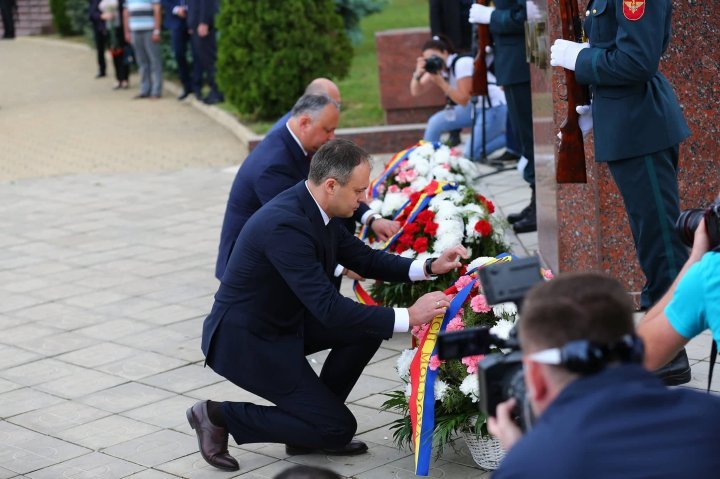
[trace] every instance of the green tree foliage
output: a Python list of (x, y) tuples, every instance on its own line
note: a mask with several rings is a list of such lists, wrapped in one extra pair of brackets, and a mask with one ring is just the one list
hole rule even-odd
[(227, 100), (242, 113), (253, 115), (258, 118), (273, 119), (285, 113), (302, 93), (307, 83), (317, 77), (343, 78), (348, 72), (353, 52), (341, 18), (335, 11), (333, 0), (258, 0), (251, 2), (224, 2), (217, 20), (219, 35), (217, 75), (218, 82)]
[(89, 4), (88, 0), (65, 0), (65, 9), (71, 29), (75, 33), (85, 33), (89, 31), (91, 32), (92, 26), (91, 27), (88, 14)]
[(336, 12), (342, 16), (346, 30), (353, 43), (358, 45), (362, 40), (362, 32), (360, 28), (360, 20), (364, 17), (381, 11), (387, 4), (389, 0), (335, 0), (336, 8)]
[(71, 22), (67, 14), (67, 0), (50, 0), (49, 3), (53, 21), (53, 25), (55, 29), (60, 35), (65, 36), (71, 35), (74, 33)]

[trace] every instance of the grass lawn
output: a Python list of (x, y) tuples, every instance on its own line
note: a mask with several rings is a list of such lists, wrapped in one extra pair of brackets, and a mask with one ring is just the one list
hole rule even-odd
[[(427, 0), (389, 0), (388, 4), (384, 10), (377, 14), (364, 18), (361, 24), (363, 35), (363, 41), (355, 47), (355, 51), (350, 72), (347, 78), (338, 82), (343, 102), (343, 111), (340, 118), (340, 127), (370, 126), (383, 124), (383, 112), (380, 105), (380, 99), (375, 44), (375, 32), (392, 29), (429, 26), (429, 9)], [(417, 52), (408, 52), (408, 54), (417, 56)]]
[[(429, 9), (427, 0), (390, 0), (383, 11), (365, 18), (361, 22), (363, 41), (354, 47), (354, 54), (349, 76), (337, 83), (341, 91), (343, 107), (339, 127), (373, 126), (383, 124), (383, 112), (381, 108), (375, 45), (375, 32), (392, 29), (429, 26)], [(257, 133), (266, 133), (274, 122), (255, 121), (238, 113), (233, 106), (225, 102), (217, 106), (239, 117), (242, 122)], [(418, 52), (409, 52), (411, 56)]]

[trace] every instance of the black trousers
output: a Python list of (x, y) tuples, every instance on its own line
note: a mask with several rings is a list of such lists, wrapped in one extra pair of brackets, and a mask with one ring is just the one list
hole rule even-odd
[[(192, 43), (190, 34), (185, 23), (183, 21), (179, 27), (171, 30), (171, 42), (175, 60), (176, 60), (179, 79), (183, 85), (185, 91), (190, 92), (194, 92), (199, 91), (200, 73), (200, 66), (195, 49)], [(188, 46), (192, 49), (193, 63), (188, 62), (187, 55)]]
[[(357, 429), (357, 423), (352, 413), (344, 403), (368, 363), (381, 345), (380, 338), (364, 338), (361, 333), (345, 330), (329, 330), (316, 321), (306, 321), (304, 328), (305, 354), (310, 354), (327, 349), (331, 350), (318, 377), (308, 362), (303, 359), (301, 379), (295, 389), (286, 394), (249, 391), (263, 397), (276, 406), (263, 406), (245, 402), (223, 402), (222, 409), (228, 430), (238, 444), (263, 442), (282, 443), (313, 448), (339, 447), (349, 443)], [(268, 381), (282, 381), (282, 371), (268, 371)], [(215, 338), (223, 338), (222, 323)]]
[(0, 16), (2, 16), (3, 32), (3, 38), (15, 38), (15, 23), (14, 13), (15, 13), (13, 0), (0, 0)]
[(520, 143), (520, 153), (527, 158), (528, 163), (523, 173), (523, 179), (531, 185), (535, 185), (534, 154), (533, 132), (532, 117), (532, 106), (530, 82), (514, 84), (503, 86), (506, 98), (508, 110), (508, 115), (516, 136)]
[(93, 26), (94, 43), (95, 43), (97, 57), (98, 69), (98, 73), (104, 75), (107, 69), (106, 66), (105, 51), (108, 46), (108, 34), (106, 30)]
[(678, 156), (678, 145), (655, 153), (637, 157), (607, 162), (609, 169), (622, 196), (629, 221), (639, 262), (646, 279), (641, 295), (641, 307), (649, 307), (656, 303), (670, 287), (688, 257), (688, 251), (674, 231), (674, 225), (680, 213), (677, 178)]
[(192, 36), (192, 41), (199, 65), (199, 77), (197, 87), (196, 94), (200, 94), (199, 90), (202, 86), (203, 77), (210, 89), (210, 93), (216, 95), (220, 93), (215, 80), (217, 53), (216, 32), (214, 28), (210, 27), (208, 35), (201, 37), (195, 31)]

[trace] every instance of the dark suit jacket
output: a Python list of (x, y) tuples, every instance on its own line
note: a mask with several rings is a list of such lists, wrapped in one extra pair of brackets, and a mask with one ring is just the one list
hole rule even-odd
[[(310, 163), (286, 127), (282, 127), (270, 132), (245, 160), (239, 170), (231, 188), (222, 228), (216, 270), (216, 277), (221, 280), (238, 235), (249, 218), (263, 205), (282, 192), (301, 181), (307, 179)], [(364, 203), (354, 216), (358, 221), (368, 209)]]
[(270, 390), (282, 393), (292, 390), (299, 381), (301, 364), (304, 360), (302, 333), (305, 320), (314, 318), (327, 328), (342, 328), (347, 334), (387, 339), (393, 335), (394, 311), (390, 308), (365, 306), (340, 295), (329, 279), (336, 264), (341, 262), (365, 277), (394, 281), (408, 281), (411, 260), (371, 249), (351, 234), (335, 219), (325, 226), (319, 209), (303, 180), (262, 207), (246, 224), (239, 236), (215, 299), (213, 307), (203, 326), (202, 349), (210, 366), (217, 372), (240, 386), (256, 393)]
[(720, 422), (720, 398), (683, 388), (666, 389), (659, 380), (637, 365), (626, 365), (608, 369), (597, 374), (582, 378), (568, 385), (545, 411), (531, 430), (509, 451), (492, 479), (526, 478), (530, 477), (599, 479), (614, 478), (667, 478), (690, 477), (704, 478), (717, 477), (720, 466), (720, 448), (717, 435)]
[(645, 3), (645, 12), (640, 19), (632, 21), (624, 18), (622, 0), (594, 0), (589, 7), (590, 14), (585, 21), (585, 28), (591, 47), (580, 52), (576, 64), (576, 78), (578, 82), (591, 85), (593, 96), (593, 115), (595, 147), (595, 159), (602, 162), (631, 158), (657, 152), (676, 145), (690, 134), (675, 94), (667, 80), (658, 70), (660, 60), (670, 41), (672, 1), (660, 0)]
[(527, 17), (525, 0), (495, 0), (496, 10), (492, 13), (489, 27), (494, 39), (494, 68), (498, 85), (510, 85), (530, 81), (529, 66), (526, 60), (525, 35), (524, 24)]
[(212, 27), (214, 26), (214, 20), (216, 15), (219, 11), (219, 5), (218, 0), (187, 0), (188, 7), (187, 18), (188, 28), (195, 30), (200, 23), (204, 23)]
[(163, 19), (165, 28), (172, 30), (179, 28), (188, 29), (186, 18), (182, 18), (174, 14), (173, 13), (173, 8), (182, 5), (187, 8), (189, 0), (161, 0), (161, 4), (163, 9)]

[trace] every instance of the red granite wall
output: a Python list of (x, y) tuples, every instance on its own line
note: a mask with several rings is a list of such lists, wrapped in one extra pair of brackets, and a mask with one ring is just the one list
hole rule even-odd
[(421, 55), (421, 47), (430, 37), (430, 30), (426, 28), (413, 28), (411, 29), (400, 29), (377, 32), (375, 36), (376, 44), (381, 104), (385, 114), (385, 123), (390, 124), (417, 123), (425, 123), (430, 116), (444, 106), (446, 98), (438, 88), (419, 97), (411, 97), (409, 87), (410, 81), (415, 68), (417, 57)]
[[(588, 184), (555, 184), (556, 131), (540, 127), (536, 120), (535, 131), (539, 216), (539, 241), (540, 253), (552, 268), (559, 271), (603, 270), (622, 280), (630, 292), (639, 292), (645, 282), (636, 259), (631, 234), (622, 201), (606, 166), (594, 163), (591, 138), (586, 145)], [(720, 134), (717, 120), (720, 106), (720, 51), (715, 44), (720, 28), (720, 2), (690, 2), (675, 0), (673, 17), (673, 37), (669, 48), (661, 63), (661, 69), (675, 89), (693, 135), (681, 144), (680, 181), (681, 208), (704, 206), (720, 191)], [(533, 112), (551, 110), (555, 126), (565, 119), (564, 76), (561, 70), (552, 68), (542, 69), (532, 65)], [(559, 36), (559, 20), (558, 0), (548, 0), (548, 46)], [(537, 2), (543, 11), (546, 7), (542, 2)]]

